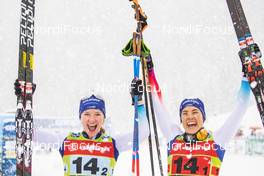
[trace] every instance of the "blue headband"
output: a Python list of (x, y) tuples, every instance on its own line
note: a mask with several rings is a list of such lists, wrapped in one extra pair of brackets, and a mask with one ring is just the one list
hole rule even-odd
[(180, 114), (180, 119), (182, 123), (182, 120), (181, 115), (184, 108), (188, 106), (193, 106), (197, 108), (201, 111), (203, 117), (203, 121), (207, 120), (206, 119), (206, 115), (204, 105), (202, 101), (198, 98), (193, 98), (195, 99), (184, 99), (181, 103), (179, 112)]
[(91, 109), (97, 109), (101, 111), (104, 115), (104, 117), (106, 117), (105, 114), (106, 114), (105, 107), (105, 102), (101, 99), (98, 98), (94, 95), (92, 95), (92, 96), (81, 99), (80, 103), (79, 112), (79, 118), (81, 118), (81, 114), (86, 110)]

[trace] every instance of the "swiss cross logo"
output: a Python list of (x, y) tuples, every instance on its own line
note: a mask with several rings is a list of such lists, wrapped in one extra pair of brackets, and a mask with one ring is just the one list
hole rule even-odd
[(78, 144), (76, 143), (71, 143), (69, 146), (69, 150), (71, 151), (75, 151), (78, 150)]

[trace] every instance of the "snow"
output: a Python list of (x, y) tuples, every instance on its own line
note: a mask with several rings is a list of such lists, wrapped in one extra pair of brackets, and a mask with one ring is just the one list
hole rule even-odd
[[(250, 104), (243, 119), (240, 126), (243, 128), (249, 128), (253, 126), (257, 126), (261, 127), (262, 125), (260, 124), (262, 124), (260, 116), (254, 101), (253, 96), (251, 96), (252, 102), (251, 106)], [(206, 122), (205, 126), (212, 129), (216, 129), (220, 127), (225, 121), (228, 117), (230, 113), (231, 112), (229, 112), (221, 114), (212, 116), (206, 121)], [(217, 123), (214, 122), (218, 121), (217, 122)]]
[[(226, 176), (237, 175), (241, 176), (256, 175), (263, 175), (262, 167), (264, 156), (249, 156), (241, 154), (236, 154), (227, 152), (225, 156), (223, 164), (220, 172), (220, 176)], [(33, 159), (33, 175), (42, 176), (50, 175), (59, 176), (63, 176), (63, 164), (59, 153), (55, 151), (51, 153), (44, 153), (34, 154)], [(131, 151), (127, 151), (120, 155), (114, 172), (114, 176), (131, 175)], [(151, 176), (150, 164), (149, 159), (149, 153), (146, 142), (140, 146), (140, 161), (141, 175), (147, 176)], [(166, 147), (164, 146), (160, 149), (162, 149), (162, 153), (163, 161), (166, 161)], [(159, 172), (157, 159), (155, 159), (155, 172), (158, 175)], [(167, 167), (164, 162), (163, 164), (164, 171)]]
[(256, 157), (241, 155), (232, 155), (228, 153), (227, 153), (224, 160), (221, 172), (221, 176), (238, 175), (243, 176), (254, 175), (263, 175), (263, 172), (261, 168), (263, 167), (262, 164), (264, 160), (263, 156), (254, 156)]
[[(37, 84), (37, 88), (34, 97), (34, 111), (37, 116), (78, 117), (78, 106), (80, 98), (88, 95), (92, 92), (100, 92), (107, 101), (107, 115), (113, 118), (113, 122), (125, 123), (123, 130), (131, 127), (132, 123), (128, 124), (126, 118), (132, 111), (128, 89), (132, 76), (132, 64), (131, 59), (121, 56), (121, 50), (131, 36), (136, 24), (133, 18), (133, 12), (128, 1), (118, 0), (113, 3), (100, 0), (96, 2), (88, 0), (48, 0), (44, 1), (36, 1), (35, 25), (36, 29), (35, 40), (35, 66), (34, 79)], [(188, 97), (200, 97), (205, 101), (207, 114), (218, 114), (230, 111), (233, 107), (235, 102), (235, 95), (239, 88), (241, 64), (237, 53), (239, 49), (229, 13), (225, 1), (212, 0), (188, 1), (161, 0), (154, 3), (144, 0), (142, 6), (147, 14), (149, 27), (144, 33), (144, 40), (151, 50), (156, 70), (157, 78), (163, 90), (164, 102), (173, 114), (177, 114), (177, 106), (182, 99)], [(19, 1), (8, 1), (0, 6), (0, 15), (4, 18), (0, 19), (0, 34), (1, 38), (0, 59), (1, 70), (0, 79), (2, 83), (0, 89), (1, 112), (15, 108), (15, 97), (13, 91), (13, 83), (17, 75), (18, 39), (20, 8)], [(255, 40), (259, 44), (260, 48), (264, 48), (262, 30), (264, 26), (264, 5), (261, 0), (256, 0), (252, 2), (248, 0), (242, 0), (247, 18)], [(13, 12), (11, 16), (9, 12), (10, 8)]]
[(34, 152), (33, 159), (33, 170), (32, 168), (33, 175), (40, 176), (54, 175), (55, 176), (63, 176), (63, 165), (59, 152), (54, 152), (50, 153), (43, 153), (35, 154)]

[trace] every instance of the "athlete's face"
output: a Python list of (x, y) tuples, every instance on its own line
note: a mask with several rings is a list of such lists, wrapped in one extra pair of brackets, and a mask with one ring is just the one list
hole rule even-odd
[(186, 133), (190, 134), (194, 134), (203, 127), (203, 117), (201, 111), (197, 108), (193, 106), (186, 106), (188, 107), (184, 108), (181, 115), (183, 128), (184, 128)]
[(104, 115), (100, 110), (94, 109), (89, 109), (85, 111), (81, 114), (81, 120), (83, 127), (84, 130), (88, 135), (91, 138), (95, 136), (99, 133), (102, 126), (103, 126), (104, 120)]

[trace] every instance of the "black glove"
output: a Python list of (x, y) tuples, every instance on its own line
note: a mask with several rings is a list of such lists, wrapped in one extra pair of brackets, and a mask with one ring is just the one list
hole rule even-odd
[(249, 58), (249, 50), (246, 48), (241, 50), (240, 49), (239, 54), (238, 52), (241, 61), (242, 67), (243, 76), (246, 77), (247, 73), (248, 73), (247, 70), (247, 64), (245, 63), (247, 63), (246, 59)]
[(130, 92), (132, 99), (132, 105), (134, 105), (134, 96), (138, 96), (138, 105), (139, 105), (143, 104), (142, 97), (143, 93), (143, 89), (142, 80), (138, 79), (136, 79), (134, 78), (131, 83)]
[(259, 46), (255, 43), (250, 45), (249, 46), (250, 51), (255, 53), (258, 58), (261, 58), (262, 56)]
[(147, 67), (148, 70), (152, 70), (154, 66), (153, 63), (151, 55), (150, 55), (146, 57), (146, 61)]
[(22, 90), (21, 85), (18, 79), (16, 79), (14, 84), (15, 94), (17, 96), (21, 96), (22, 94)]
[[(21, 96), (22, 94), (22, 87), (20, 82), (22, 81), (20, 81), (17, 79), (16, 79), (14, 84), (15, 94), (17, 96)], [(36, 88), (36, 84), (33, 83), (32, 86), (32, 95), (34, 93)]]

